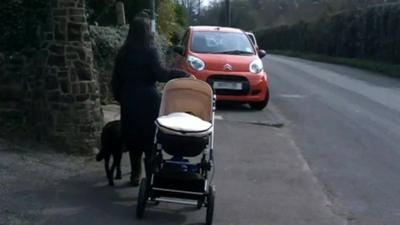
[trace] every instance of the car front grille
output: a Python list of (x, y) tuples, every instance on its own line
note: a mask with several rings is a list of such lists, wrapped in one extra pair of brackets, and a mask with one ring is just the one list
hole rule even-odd
[(218, 81), (233, 82), (237, 82), (242, 83), (242, 90), (219, 89), (213, 91), (218, 95), (226, 95), (243, 96), (248, 95), (250, 91), (250, 86), (249, 82), (247, 78), (239, 75), (221, 75), (217, 74), (215, 75), (211, 75), (207, 80), (207, 82), (212, 86), (210, 87), (214, 87), (214, 82)]

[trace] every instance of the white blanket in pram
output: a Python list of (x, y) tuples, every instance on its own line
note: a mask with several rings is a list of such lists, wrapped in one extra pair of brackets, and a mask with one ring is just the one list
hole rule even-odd
[(202, 137), (211, 133), (213, 127), (212, 123), (203, 120), (197, 117), (187, 113), (181, 112), (176, 112), (168, 115), (162, 116), (156, 119), (156, 124), (161, 131), (167, 134), (180, 135), (190, 136), (197, 137)]

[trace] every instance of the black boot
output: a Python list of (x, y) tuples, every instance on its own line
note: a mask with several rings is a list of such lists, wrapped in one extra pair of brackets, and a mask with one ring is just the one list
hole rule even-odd
[(132, 186), (138, 186), (140, 182), (142, 170), (142, 152), (139, 153), (131, 151), (129, 152), (131, 164), (131, 174), (130, 181)]

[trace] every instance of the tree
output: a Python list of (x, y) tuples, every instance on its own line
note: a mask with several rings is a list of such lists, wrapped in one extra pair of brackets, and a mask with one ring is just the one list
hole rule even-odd
[(49, 4), (48, 0), (0, 0), (0, 20), (2, 24), (0, 27), (0, 47), (1, 51), (18, 51), (24, 48), (38, 48), (40, 45), (40, 31), (47, 18)]
[[(245, 29), (256, 29), (267, 26), (276, 26), (288, 24), (293, 24), (302, 21), (311, 22), (330, 15), (336, 12), (347, 10), (352, 10), (367, 7), (371, 5), (380, 4), (391, 1), (399, 1), (397, 0), (231, 0), (231, 10), (232, 26), (234, 26)], [(202, 24), (219, 25), (224, 25), (225, 6), (222, 1), (214, 1), (204, 13), (201, 20)]]
[(89, 23), (93, 23), (96, 22), (101, 25), (115, 25), (116, 23), (115, 5), (117, 1), (123, 2), (125, 7), (125, 13), (127, 22), (131, 21), (135, 15), (144, 9), (150, 8), (150, 4), (148, 0), (86, 0), (87, 4), (87, 12), (89, 16), (88, 19)]
[(186, 27), (188, 24), (188, 14), (186, 9), (183, 5), (175, 3), (175, 7), (176, 23), (183, 27)]
[(169, 40), (170, 40), (177, 25), (175, 21), (176, 16), (175, 11), (175, 7), (174, 3), (169, 0), (159, 0), (159, 2), (157, 8), (157, 15), (158, 13), (157, 20), (157, 27), (159, 32), (163, 35)]

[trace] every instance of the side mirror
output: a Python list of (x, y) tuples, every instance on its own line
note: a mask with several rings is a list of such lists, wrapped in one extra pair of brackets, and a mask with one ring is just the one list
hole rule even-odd
[(266, 51), (261, 49), (259, 51), (258, 49), (258, 54), (259, 58), (262, 58), (266, 56)]
[(173, 49), (174, 52), (178, 54), (183, 56), (184, 55), (184, 51), (185, 51), (183, 46), (174, 46)]

